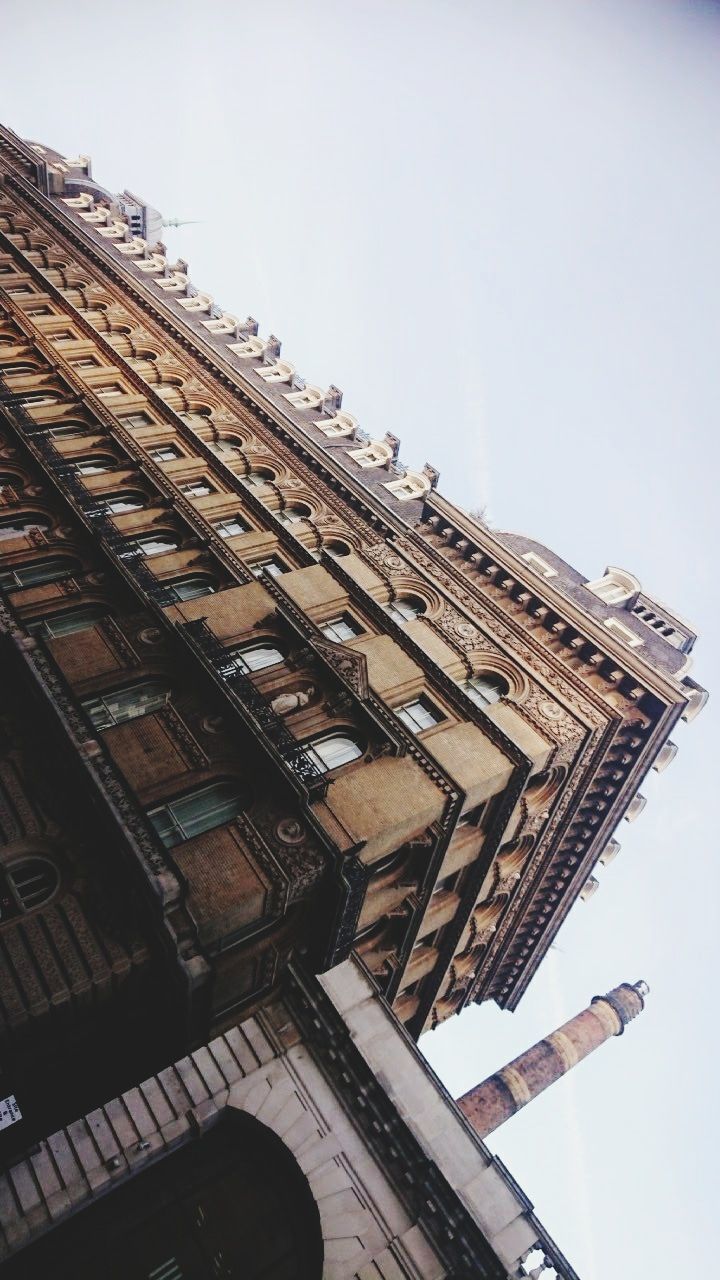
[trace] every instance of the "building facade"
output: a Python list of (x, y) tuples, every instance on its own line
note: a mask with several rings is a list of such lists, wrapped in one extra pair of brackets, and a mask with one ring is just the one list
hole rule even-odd
[[(4, 1084), (23, 1114), (0, 1133), (10, 1155), (283, 1000), (290, 973), (323, 974), (355, 955), (412, 1038), (478, 999), (514, 1008), (569, 910), (598, 886), (593, 872), (616, 855), (615, 828), (640, 812), (642, 777), (673, 758), (672, 727), (697, 713), (706, 696), (688, 675), (694, 633), (620, 569), (589, 582), (549, 550), (523, 537), (495, 532), (438, 494), (436, 470), (404, 467), (395, 435), (372, 440), (343, 406), (341, 391), (307, 384), (252, 318), (241, 321), (192, 284), (186, 262), (168, 262), (157, 213), (128, 193), (114, 197), (94, 182), (87, 159), (73, 161), (0, 129), (0, 629), (6, 685), (0, 782), (3, 881), (0, 950)], [(48, 1061), (60, 1087), (47, 1090)]]

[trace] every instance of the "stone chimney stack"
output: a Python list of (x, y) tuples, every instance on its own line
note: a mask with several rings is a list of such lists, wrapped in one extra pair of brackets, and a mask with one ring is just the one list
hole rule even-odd
[(633, 984), (621, 984), (605, 996), (593, 998), (590, 1006), (496, 1073), (458, 1099), (457, 1104), (482, 1139), (491, 1133), (550, 1085), (611, 1037), (622, 1034), (626, 1025), (642, 1011), (649, 988), (644, 981)]

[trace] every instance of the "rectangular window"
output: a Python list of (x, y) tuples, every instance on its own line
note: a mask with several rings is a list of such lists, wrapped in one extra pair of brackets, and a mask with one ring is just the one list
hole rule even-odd
[(93, 698), (83, 703), (84, 708), (97, 729), (103, 730), (126, 721), (157, 711), (167, 703), (169, 690), (158, 682), (149, 682)]
[(398, 718), (414, 733), (419, 733), (439, 723), (443, 718), (437, 708), (425, 698), (421, 698), (408, 703), (401, 707), (395, 709)]
[(361, 634), (362, 629), (353, 617), (347, 614), (340, 616), (322, 624), (322, 632), (326, 638), (339, 643), (350, 640)]
[(152, 420), (149, 415), (143, 412), (126, 415), (120, 415), (118, 420), (124, 425), (131, 428), (137, 428), (147, 426), (153, 424)]
[(58, 343), (66, 341), (76, 341), (76, 335), (69, 331), (61, 331), (56, 333), (49, 335), (50, 339), (53, 343)]
[(125, 393), (125, 388), (119, 384), (106, 384), (95, 388), (96, 393), (103, 398), (108, 398), (118, 396)]
[(18, 286), (13, 288), (7, 289), (7, 292), (9, 296), (29, 295), (32, 291), (28, 286)]
[(184, 483), (179, 486), (181, 492), (187, 496), (196, 497), (207, 496), (217, 491), (205, 480), (196, 481)]
[(71, 361), (71, 367), (78, 369), (95, 368), (100, 367), (100, 362), (94, 358), (89, 357)]
[(253, 574), (257, 577), (261, 577), (265, 574), (271, 577), (277, 577), (287, 572), (287, 566), (276, 557), (271, 557), (257, 562), (251, 566)]
[(53, 313), (50, 307), (44, 306), (37, 308), (25, 310), (24, 314), (29, 317), (51, 316)]
[(248, 532), (249, 528), (238, 516), (223, 519), (213, 524), (213, 528), (224, 538), (236, 536)]
[(148, 451), (150, 458), (158, 462), (172, 461), (183, 456), (180, 451), (173, 445), (166, 445), (164, 446), (159, 446)]

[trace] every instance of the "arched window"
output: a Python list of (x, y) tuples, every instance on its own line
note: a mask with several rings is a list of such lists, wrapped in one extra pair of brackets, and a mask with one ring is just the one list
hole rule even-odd
[(425, 612), (425, 604), (419, 597), (411, 596), (401, 596), (383, 606), (390, 617), (401, 625), (419, 616)]
[(16, 490), (22, 487), (23, 481), (19, 476), (9, 473), (0, 473), (0, 494), (5, 494), (7, 490)]
[(52, 863), (43, 858), (32, 857), (19, 860), (0, 868), (0, 923), (33, 910), (45, 904), (53, 897), (59, 885), (59, 873)]
[(342, 558), (352, 553), (352, 549), (350, 545), (338, 539), (331, 539), (323, 542), (323, 548), (328, 554), (334, 558)]
[[(14, 361), (2, 366), (2, 372), (3, 376), (9, 376), (36, 373), (39, 371), (39, 367), (31, 362), (18, 361)], [(47, 372), (47, 365), (44, 370)]]
[(47, 517), (40, 515), (23, 515), (20, 514), (0, 519), (0, 541), (27, 536), (34, 531), (48, 531), (51, 526), (51, 520)]
[(269, 642), (241, 646), (228, 652), (228, 659), (233, 661), (243, 672), (254, 672), (284, 663), (284, 657), (283, 653)]
[(306, 745), (306, 750), (320, 772), (326, 772), (334, 770), (346, 765), (362, 757), (363, 751), (354, 739), (342, 733), (328, 733), (312, 739)]
[(82, 702), (83, 706), (97, 730), (104, 730), (129, 720), (150, 714), (162, 708), (169, 701), (170, 689), (166, 683), (158, 680), (149, 680), (141, 683), (93, 697)]
[(0, 571), (0, 587), (6, 590), (30, 587), (66, 578), (81, 571), (81, 567), (78, 561), (68, 558), (57, 557), (37, 560), (25, 565), (20, 565)]
[(61, 424), (46, 425), (43, 429), (44, 433), (53, 438), (64, 438), (86, 436), (90, 434), (100, 434), (101, 428), (97, 427), (92, 430), (88, 424), (79, 422), (64, 422)]
[(169, 848), (204, 832), (230, 822), (240, 813), (247, 803), (247, 795), (236, 781), (224, 780), (207, 785), (181, 796), (177, 797), (150, 811), (148, 815), (165, 847)]
[(24, 407), (32, 408), (56, 403), (61, 397), (61, 392), (55, 391), (50, 393), (42, 391), (28, 392), (20, 398), (20, 402)]
[(244, 483), (252, 487), (259, 487), (274, 482), (275, 478), (275, 473), (268, 468), (252, 468), (245, 476), (241, 478)]
[(88, 605), (54, 613), (48, 617), (34, 620), (27, 624), (27, 628), (30, 633), (53, 639), (88, 629), (109, 613), (108, 607), (101, 605)]
[(218, 589), (211, 578), (201, 575), (195, 575), (178, 578), (168, 583), (162, 583), (177, 602), (190, 600), (214, 593)]
[(161, 533), (144, 535), (133, 540), (129, 543), (130, 547), (136, 547), (145, 557), (150, 557), (179, 550), (180, 546), (179, 540), (171, 534), (160, 532)]
[(309, 519), (312, 513), (310, 509), (306, 504), (300, 503), (295, 503), (286, 507), (279, 513), (279, 517), (284, 524), (289, 525), (305, 520)]
[(490, 672), (479, 672), (467, 679), (462, 686), (467, 694), (476, 705), (483, 708), (497, 701), (508, 694), (509, 686), (505, 678)]
[(125, 491), (104, 497), (103, 501), (108, 514), (119, 514), (137, 511), (142, 509), (146, 506), (147, 500), (145, 495), (138, 491)]
[(76, 472), (81, 475), (85, 476), (105, 473), (112, 469), (116, 461), (114, 457), (95, 455), (75, 460), (74, 464)]

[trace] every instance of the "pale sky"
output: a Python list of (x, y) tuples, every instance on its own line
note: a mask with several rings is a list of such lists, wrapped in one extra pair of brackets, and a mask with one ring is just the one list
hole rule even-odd
[[(718, 613), (711, 556), (718, 545), (716, 511), (720, 186), (720, 7), (687, 0), (369, 0), (359, 3), (228, 0), (103, 4), (74, 0), (4, 0), (0, 116), (18, 132), (70, 154), (91, 154), (96, 178), (114, 191), (128, 186), (169, 215), (202, 221), (167, 234), (170, 251), (189, 260), (191, 279), (231, 312), (254, 315), (308, 380), (343, 387), (346, 406), (375, 437), (389, 429), (401, 437), (403, 461), (439, 467), (442, 491), (466, 507), (488, 504), (492, 523), (543, 540), (592, 579), (611, 563), (635, 572), (646, 589), (690, 619), (700, 633), (694, 676), (717, 689)], [(634, 826), (621, 825), (622, 850), (590, 903), (578, 905), (516, 1015), (478, 1007), (422, 1041), (422, 1047), (452, 1092), (460, 1093), (619, 981), (646, 978), (653, 989), (642, 1018), (491, 1140), (584, 1280), (667, 1280), (709, 1273), (716, 1252), (718, 875), (717, 841), (710, 823), (717, 727), (713, 703), (692, 726), (675, 733), (681, 752), (666, 774), (643, 785), (649, 804)]]

